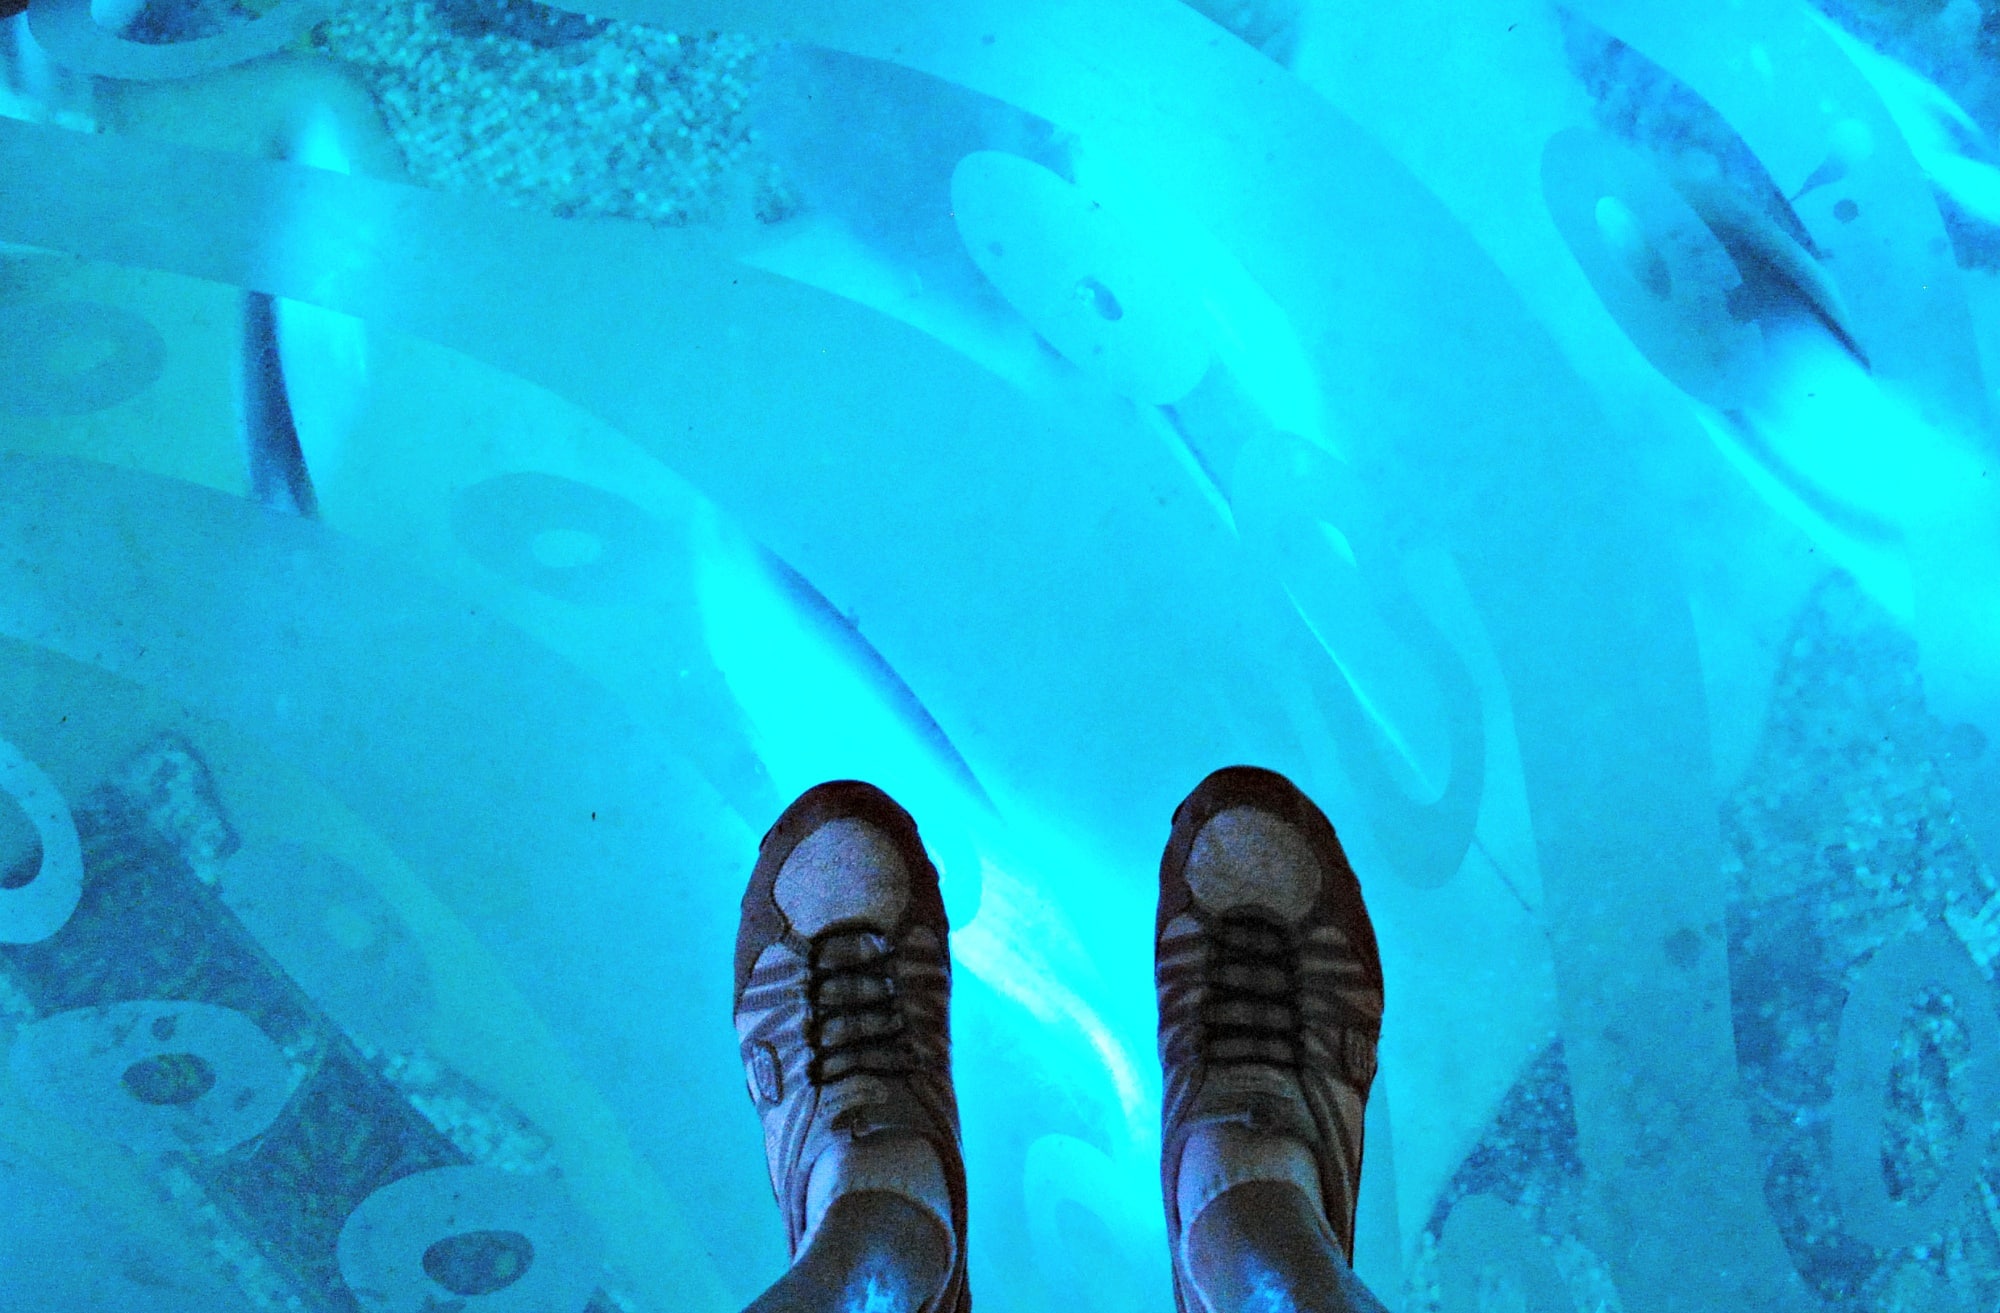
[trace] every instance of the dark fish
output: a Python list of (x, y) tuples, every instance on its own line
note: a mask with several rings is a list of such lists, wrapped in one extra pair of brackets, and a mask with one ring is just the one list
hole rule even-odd
[(239, 383), (239, 414), (247, 451), (253, 497), (264, 505), (306, 517), (317, 515), (317, 500), (295, 426), (278, 339), (275, 301), (269, 294), (254, 291), (244, 294), (242, 355)]
[(941, 726), (886, 659), (861, 632), (853, 617), (841, 611), (801, 574), (774, 553), (760, 547), (758, 554), (769, 578), (793, 605), (794, 614), (850, 659), (909, 732), (930, 751), (940, 768), (984, 808), (991, 809), (991, 801), (971, 768)]
[(1817, 260), (1769, 218), (1723, 186), (1676, 179), (1677, 189), (1711, 230), (1735, 264), (1743, 282), (1728, 295), (1729, 312), (1741, 323), (1797, 310), (1816, 318), (1864, 368), (1869, 367), (1868, 355), (1852, 329), (1851, 318), (1836, 288)]

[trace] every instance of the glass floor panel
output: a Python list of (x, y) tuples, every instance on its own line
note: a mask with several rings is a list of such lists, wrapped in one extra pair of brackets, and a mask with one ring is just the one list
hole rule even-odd
[(223, 1313), (632, 1313), (745, 1306), (787, 1261), (730, 1019), (732, 935), (757, 838), (791, 796), (824, 778), (871, 779), (911, 809), (943, 874), (970, 1199), (970, 1276), (982, 1310), (1170, 1308), (1151, 955), (1158, 860), (1174, 805), (1210, 769), (1242, 761), (1285, 771), (1333, 817), (1367, 893), (1389, 981), (1354, 1265), (1395, 1313), (1987, 1310), (1999, 1305), (2000, 888), (2000, 493), (1991, 384), (2000, 338), (2000, 11), (1988, 0), (1579, 0), (1556, 7), (1477, 0), (1058, 0), (864, 5), (812, 0), (253, 0), (0, 0), (0, 1163), (0, 1307)]

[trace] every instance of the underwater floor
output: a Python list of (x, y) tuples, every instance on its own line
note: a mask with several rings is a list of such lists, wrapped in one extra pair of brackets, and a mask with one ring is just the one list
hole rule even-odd
[(1023, 0), (871, 5), (795, 0), (353, 0), (0, 0), (0, 803), (0, 1308), (163, 1313), (606, 1313), (741, 1308), (784, 1267), (784, 1244), (730, 1023), (730, 943), (756, 840), (791, 795), (822, 778), (870, 778), (913, 811), (944, 875), (970, 1188), (972, 1281), (982, 1310), (1168, 1309), (1150, 943), (1157, 864), (1174, 803), (1211, 768), (1242, 761), (1286, 771), (1333, 817), (1367, 891), (1389, 978), (1355, 1266), (1395, 1313), (1990, 1310), (2000, 1304), (2000, 886), (2000, 502), (1992, 373), (2000, 369), (2000, 5), (1991, 0), (1399, 0)]

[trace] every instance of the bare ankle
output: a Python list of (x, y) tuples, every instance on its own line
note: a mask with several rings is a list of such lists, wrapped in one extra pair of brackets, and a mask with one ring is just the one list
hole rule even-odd
[(927, 1209), (894, 1192), (870, 1189), (843, 1194), (830, 1201), (814, 1233), (785, 1274), (746, 1309), (744, 1313), (825, 1313), (829, 1310), (859, 1308), (886, 1310), (890, 1313), (943, 1313), (938, 1307), (953, 1275), (954, 1242), (947, 1228), (937, 1224)]
[(1290, 1180), (1252, 1180), (1226, 1188), (1185, 1226), (1179, 1252), (1184, 1274), (1205, 1313), (1244, 1313), (1281, 1307), (1304, 1313), (1352, 1313), (1357, 1309), (1347, 1271), (1347, 1257), (1335, 1242), (1319, 1204)]

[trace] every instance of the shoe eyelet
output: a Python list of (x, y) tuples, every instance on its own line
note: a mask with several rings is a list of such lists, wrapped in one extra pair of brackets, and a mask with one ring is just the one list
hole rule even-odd
[(782, 1069), (773, 1045), (761, 1042), (751, 1046), (746, 1056), (746, 1065), (752, 1097), (764, 1103), (774, 1105), (782, 1101), (784, 1083)]

